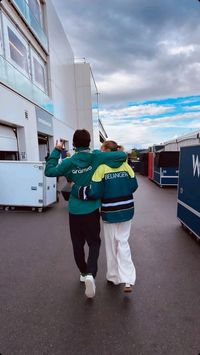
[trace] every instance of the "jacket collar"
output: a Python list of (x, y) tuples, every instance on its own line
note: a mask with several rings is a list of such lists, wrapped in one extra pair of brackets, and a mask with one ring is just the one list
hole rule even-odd
[(75, 148), (75, 151), (76, 153), (81, 152), (85, 152), (89, 153), (90, 152), (90, 148), (88, 147), (77, 147), (79, 148)]

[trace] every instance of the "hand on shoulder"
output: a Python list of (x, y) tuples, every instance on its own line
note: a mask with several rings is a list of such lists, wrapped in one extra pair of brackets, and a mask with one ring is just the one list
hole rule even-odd
[(56, 142), (55, 148), (56, 148), (61, 151), (63, 148), (63, 143), (62, 142), (58, 142), (57, 144)]

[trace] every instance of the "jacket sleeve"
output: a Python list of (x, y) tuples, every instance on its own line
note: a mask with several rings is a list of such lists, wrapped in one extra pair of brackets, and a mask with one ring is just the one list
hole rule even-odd
[(46, 162), (45, 173), (44, 171), (45, 176), (52, 177), (62, 176), (66, 176), (70, 173), (72, 165), (71, 158), (68, 158), (64, 159), (59, 165), (58, 162), (60, 157), (61, 151), (56, 148), (52, 151), (52, 152), (50, 156), (47, 160)]
[(93, 174), (90, 186), (88, 190), (87, 191), (87, 195), (88, 199), (100, 199), (103, 197), (104, 189), (104, 180), (103, 180), (105, 173), (104, 169), (104, 165), (100, 165)]
[(117, 163), (118, 162), (120, 163), (118, 164), (125, 162), (127, 158), (127, 153), (121, 151), (103, 152), (99, 150), (96, 150), (94, 151), (98, 159), (99, 165), (101, 164), (105, 164), (109, 165), (110, 162), (113, 161)]
[(80, 186), (76, 184), (75, 183), (72, 187), (71, 194), (76, 197), (82, 200), (92, 200), (101, 199), (102, 195), (103, 197), (104, 187), (103, 179), (104, 175), (104, 166), (102, 165), (98, 167), (92, 177), (92, 179), (90, 185), (91, 186)]
[(126, 170), (128, 171), (130, 178), (130, 187), (131, 193), (133, 193), (137, 190), (138, 186), (138, 183), (136, 178), (135, 173), (128, 163), (126, 163)]

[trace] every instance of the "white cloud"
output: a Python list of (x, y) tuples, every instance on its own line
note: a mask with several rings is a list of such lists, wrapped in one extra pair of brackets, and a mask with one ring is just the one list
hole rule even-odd
[(174, 55), (178, 55), (183, 54), (188, 55), (193, 54), (191, 53), (195, 51), (195, 46), (193, 45), (187, 45), (183, 46), (175, 46), (170, 48), (169, 50), (169, 54)]
[(119, 93), (124, 90), (127, 90), (127, 88), (134, 88), (136, 87), (141, 89), (146, 87), (144, 86), (146, 86), (145, 82), (142, 77), (138, 74), (130, 73), (126, 72), (122, 72), (118, 71), (120, 72), (111, 73), (110, 75), (105, 75), (102, 80), (98, 80), (98, 87), (100, 91), (104, 93), (105, 96), (108, 93), (112, 92), (112, 94), (116, 94)]
[[(120, 144), (124, 145), (127, 150), (133, 148), (133, 146), (145, 148), (155, 144), (159, 144), (164, 141), (170, 140), (175, 136), (170, 133), (176, 129), (179, 133), (181, 129), (185, 132), (188, 130), (200, 128), (200, 112), (188, 112), (178, 113), (172, 116), (152, 117), (142, 118), (142, 113), (147, 114), (146, 108), (148, 108), (148, 112), (151, 112), (151, 108), (157, 105), (141, 105), (141, 111), (139, 106), (133, 108), (140, 114), (134, 113), (134, 117), (127, 119), (123, 114), (127, 109), (116, 110), (104, 111), (104, 119), (100, 116), (109, 138), (117, 141)], [(160, 112), (162, 107), (164, 110), (164, 106), (160, 106)], [(120, 118), (119, 112), (122, 114)], [(131, 109), (132, 107), (127, 108)]]
[(199, 45), (189, 44), (185, 44), (181, 43), (181, 38), (180, 41), (171, 40), (163, 40), (157, 43), (158, 47), (166, 53), (167, 53), (170, 55), (186, 55), (186, 56), (190, 55), (196, 51), (199, 50)]
[[(173, 116), (163, 116), (158, 118), (152, 117), (154, 118), (148, 117), (141, 120), (142, 115), (147, 115), (147, 111), (144, 111), (142, 106), (141, 112), (138, 106), (138, 115), (136, 111), (132, 116), (127, 119), (126, 113), (127, 113), (129, 108), (120, 110), (114, 110), (100, 111), (100, 118), (102, 119), (103, 123), (105, 126), (109, 124), (119, 124), (120, 118), (123, 123), (125, 122), (123, 121), (130, 122), (131, 118), (133, 123), (138, 125), (147, 126), (151, 125), (152, 126), (160, 126), (160, 125), (164, 126), (164, 124), (169, 123), (171, 124), (174, 121), (179, 121), (183, 120), (185, 121), (191, 119), (196, 119), (200, 121), (200, 112), (185, 112), (177, 114)], [(154, 113), (153, 112), (149, 110), (148, 113), (149, 116), (154, 116), (155, 114), (168, 112), (160, 109)]]
[(193, 110), (200, 111), (200, 105), (193, 105), (192, 107), (190, 106), (184, 106), (184, 110), (188, 110), (189, 111)]
[(130, 123), (129, 125), (118, 127), (117, 126), (107, 127), (107, 131), (109, 139), (114, 139), (118, 144), (122, 144), (125, 148), (126, 151), (129, 150), (134, 147), (143, 147), (145, 148), (151, 146), (154, 142), (155, 144), (155, 139), (159, 138), (154, 136), (156, 135), (154, 134), (149, 135), (149, 131), (147, 127), (143, 127), (141, 126), (134, 130), (134, 126)]
[(130, 106), (123, 108), (114, 109), (106, 110), (100, 110), (100, 115), (103, 120), (110, 119), (118, 120), (122, 118), (129, 118), (133, 119), (134, 118), (138, 118), (144, 116), (151, 116), (163, 114), (171, 111), (173, 108), (172, 106), (168, 106), (152, 104), (143, 104), (145, 105)]

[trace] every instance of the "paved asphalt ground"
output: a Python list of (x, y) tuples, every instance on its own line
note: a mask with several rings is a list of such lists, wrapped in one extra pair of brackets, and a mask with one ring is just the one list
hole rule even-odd
[(130, 241), (137, 272), (137, 281), (133, 293), (128, 295), (124, 294), (121, 287), (108, 285), (105, 280), (106, 265), (104, 243), (102, 245), (99, 263), (99, 272), (96, 280), (97, 292), (95, 299), (89, 301), (84, 294), (84, 285), (79, 283), (79, 274), (74, 263), (68, 225), (68, 216), (63, 198), (53, 207), (42, 213), (34, 212), (0, 211), (0, 355), (157, 355), (198, 355), (200, 351), (200, 244), (183, 229), (176, 217), (176, 188), (161, 188), (143, 176), (138, 175), (139, 188), (135, 195), (136, 209)]

